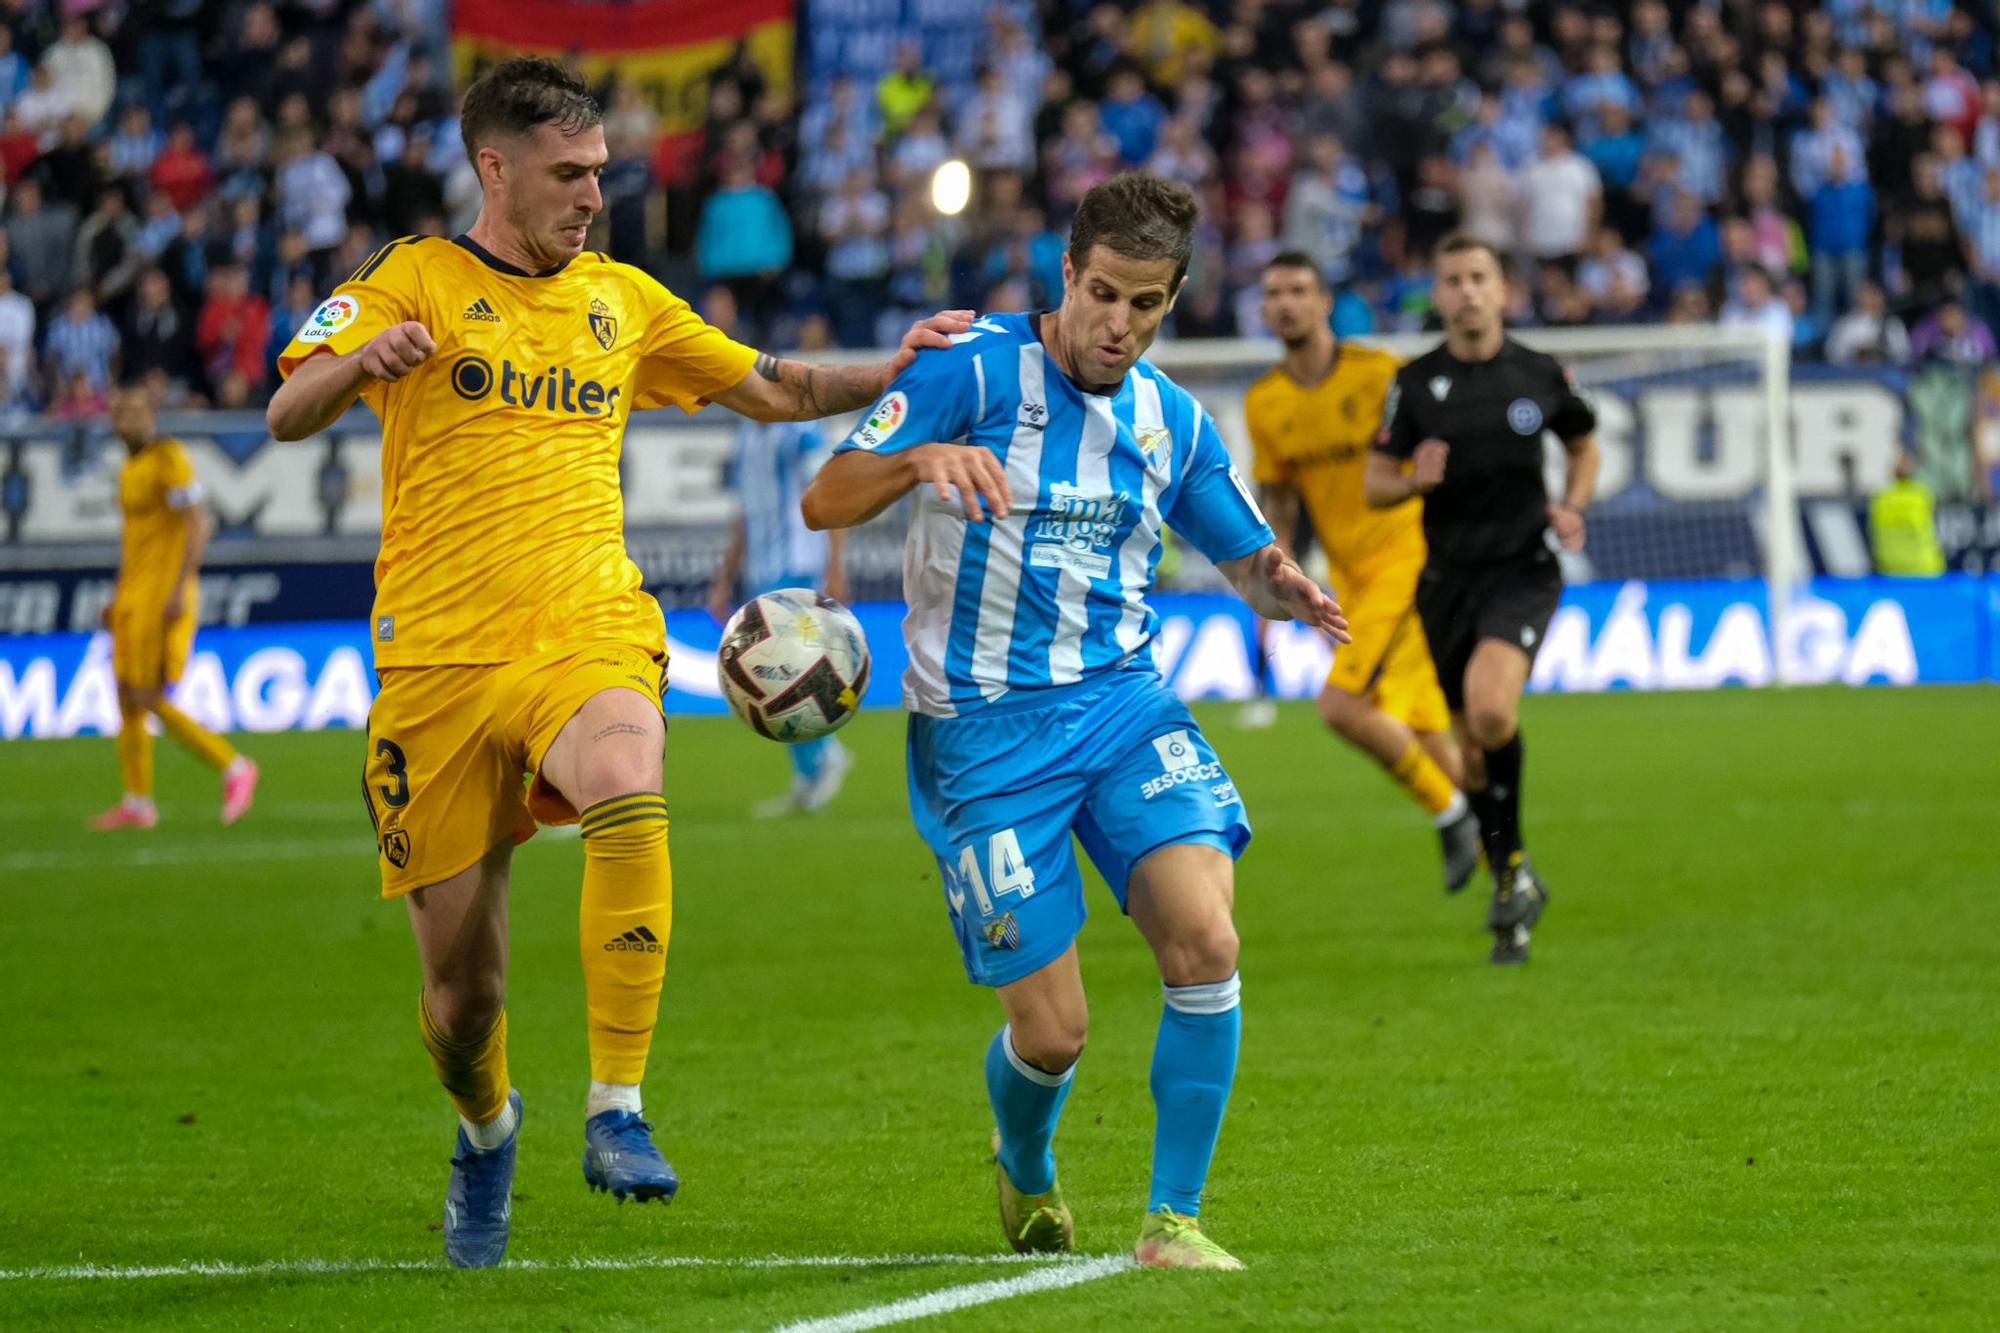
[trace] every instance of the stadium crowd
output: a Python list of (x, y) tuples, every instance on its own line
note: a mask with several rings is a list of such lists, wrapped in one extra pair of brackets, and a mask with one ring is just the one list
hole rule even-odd
[[(2000, 78), (1992, 8), (1923, 0), (1735, 1), (1588, 6), (1491, 0), (1150, 0), (995, 5), (978, 75), (969, 87), (940, 82), (911, 43), (879, 80), (834, 76), (795, 106), (741, 50), (710, 77), (705, 132), (666, 137), (643, 89), (607, 85), (605, 210), (595, 244), (727, 309), (740, 333), (789, 346), (880, 344), (916, 314), (947, 306), (1018, 309), (1059, 299), (1063, 232), (1082, 191), (1117, 170), (1138, 166), (1188, 181), (1208, 203), (1188, 290), (1172, 320), (1178, 336), (1258, 334), (1256, 274), (1279, 248), (1305, 250), (1338, 286), (1342, 333), (1420, 328), (1430, 311), (1424, 260), (1432, 241), (1462, 226), (1513, 256), (1517, 325), (1720, 320), (1782, 328), (1803, 355), (1846, 360), (1992, 362), (2000, 319)], [(0, 0), (0, 166), (7, 190), (0, 286), (0, 372), (9, 409), (93, 416), (115, 376), (152, 376), (167, 403), (255, 404), (268, 392), (274, 355), (324, 292), (389, 236), (462, 229), (477, 209), (478, 187), (457, 140), (444, 0)], [(974, 169), (973, 205), (957, 218), (932, 208), (931, 172), (953, 156)]]

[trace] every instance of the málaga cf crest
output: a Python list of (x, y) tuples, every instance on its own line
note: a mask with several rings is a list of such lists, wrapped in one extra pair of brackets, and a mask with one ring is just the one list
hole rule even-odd
[(617, 333), (617, 321), (606, 304), (599, 299), (592, 298), (588, 318), (590, 330), (602, 347), (607, 351), (611, 349), (615, 341)]

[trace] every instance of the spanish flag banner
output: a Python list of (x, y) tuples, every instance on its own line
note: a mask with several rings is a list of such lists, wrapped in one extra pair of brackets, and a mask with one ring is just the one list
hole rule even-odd
[(771, 89), (790, 95), (794, 54), (794, 0), (519, 0), (457, 0), (453, 7), (453, 70), (461, 88), (489, 64), (514, 54), (538, 54), (564, 60), (596, 85), (612, 78), (638, 86), (661, 119), (661, 133), (669, 137), (697, 134), (705, 127), (709, 73), (728, 62), (741, 42)]

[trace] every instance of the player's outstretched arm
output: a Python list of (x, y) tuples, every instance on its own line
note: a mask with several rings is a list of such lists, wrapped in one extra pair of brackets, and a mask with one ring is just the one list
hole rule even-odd
[(327, 427), (352, 405), (370, 379), (393, 382), (409, 374), (435, 351), (435, 343), (422, 323), (410, 321), (385, 328), (357, 350), (342, 354), (320, 351), (301, 361), (273, 396), (267, 410), (267, 425), (275, 439), (282, 441), (302, 439)]
[(818, 530), (852, 527), (872, 519), (917, 485), (928, 482), (943, 501), (960, 505), (971, 522), (1006, 515), (1012, 506), (1011, 492), (997, 456), (982, 446), (929, 443), (883, 455), (858, 449), (838, 454), (821, 469), (801, 499), (802, 516), (808, 527)]
[(949, 347), (953, 336), (970, 330), (974, 311), (946, 311), (917, 322), (905, 335), (896, 353), (889, 360), (871, 365), (826, 366), (785, 359), (760, 351), (751, 369), (736, 385), (713, 395), (713, 400), (757, 421), (809, 420), (861, 409), (878, 398), (901, 371), (909, 366), (920, 350)]
[(1318, 628), (1342, 644), (1351, 642), (1347, 621), (1338, 603), (1312, 580), (1273, 542), (1246, 556), (1222, 562), (1218, 567), (1238, 593), (1262, 617), (1273, 620), (1293, 620)]

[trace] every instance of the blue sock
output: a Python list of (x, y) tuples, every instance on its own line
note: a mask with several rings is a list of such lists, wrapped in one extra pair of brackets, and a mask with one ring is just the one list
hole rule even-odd
[(785, 746), (795, 776), (806, 779), (814, 778), (819, 771), (824, 754), (831, 741), (831, 737), (823, 737), (813, 740)]
[(1157, 1037), (1150, 1079), (1157, 1117), (1148, 1212), (1170, 1209), (1185, 1216), (1196, 1216), (1237, 1065), (1241, 1029), (1238, 974), (1223, 981), (1185, 986), (1164, 986), (1165, 1004)]
[(1025, 1194), (1041, 1194), (1053, 1187), (1056, 1173), (1051, 1141), (1071, 1084), (1075, 1066), (1056, 1075), (1031, 1066), (1013, 1049), (1010, 1027), (1003, 1027), (988, 1046), (985, 1063), (986, 1081), (1001, 1140), (999, 1160), (1013, 1186)]

